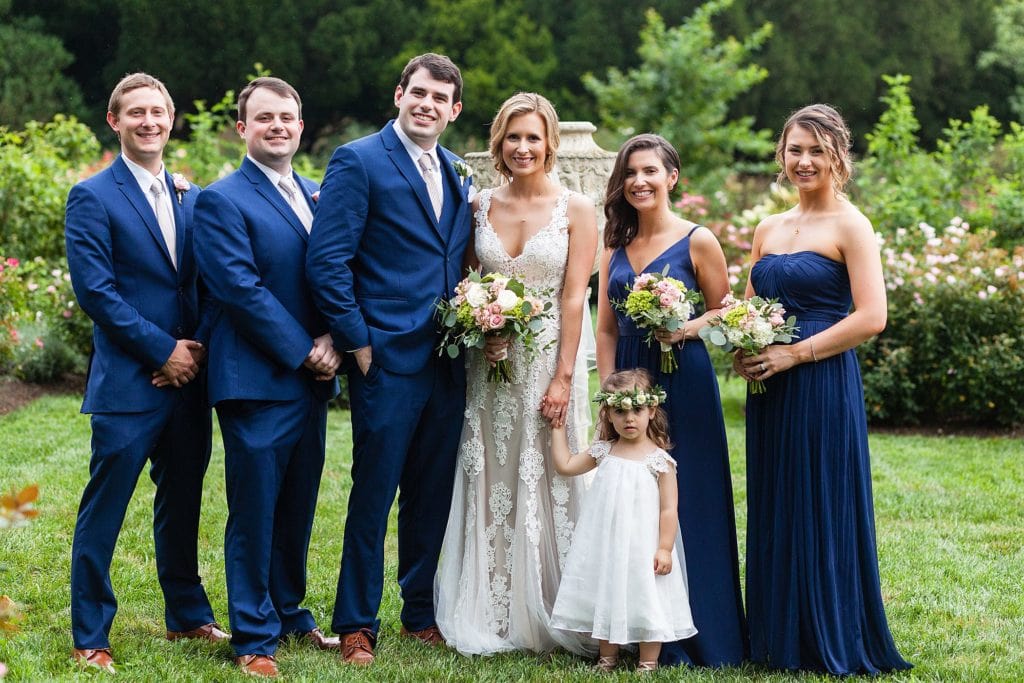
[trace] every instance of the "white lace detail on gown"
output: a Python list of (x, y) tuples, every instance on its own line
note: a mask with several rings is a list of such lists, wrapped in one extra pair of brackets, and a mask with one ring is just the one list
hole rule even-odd
[[(467, 401), (453, 499), (435, 587), (436, 620), (449, 645), (468, 655), (520, 649), (542, 652), (560, 646), (579, 652), (593, 651), (589, 639), (552, 629), (549, 617), (572, 538), (582, 483), (556, 475), (548, 456), (550, 433), (537, 408), (556, 371), (561, 314), (559, 305), (568, 256), (569, 239), (567, 209), (570, 191), (560, 193), (549, 223), (529, 238), (520, 256), (509, 257), (488, 219), (491, 190), (481, 191), (475, 219), (475, 249), (483, 272), (498, 272), (521, 279), (528, 287), (550, 291), (555, 308), (539, 337), (540, 352), (528, 360), (520, 343), (509, 349), (513, 382), (505, 384), (486, 382), (488, 366), (481, 353), (474, 350), (467, 354)], [(573, 421), (568, 422), (570, 447), (576, 451), (579, 441)], [(570, 416), (576, 399), (570, 398)], [(575, 376), (574, 383), (588, 378)]]

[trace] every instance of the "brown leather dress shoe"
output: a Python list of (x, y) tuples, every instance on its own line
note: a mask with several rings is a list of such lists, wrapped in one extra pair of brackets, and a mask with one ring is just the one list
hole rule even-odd
[(342, 635), (340, 641), (342, 658), (345, 663), (362, 666), (371, 665), (374, 660), (373, 643), (375, 636), (368, 628)]
[(435, 625), (422, 630), (416, 631), (410, 631), (403, 626), (400, 631), (400, 635), (408, 637), (414, 638), (422, 643), (433, 647), (446, 645), (445, 640), (438, 627)]
[(342, 647), (340, 638), (327, 636), (317, 627), (302, 635), (302, 640), (309, 643), (319, 650), (338, 650)]
[(275, 657), (271, 655), (250, 654), (236, 657), (235, 661), (243, 673), (252, 676), (270, 678), (278, 677), (279, 673), (276, 663)]
[(230, 634), (224, 631), (215, 623), (209, 623), (191, 630), (181, 632), (171, 631), (167, 631), (166, 638), (171, 641), (182, 639), (198, 639), (216, 643), (222, 642), (230, 640)]
[(74, 648), (72, 654), (73, 659), (79, 666), (86, 667), (95, 667), (112, 674), (116, 673), (114, 667), (114, 663), (110, 649), (84, 649)]

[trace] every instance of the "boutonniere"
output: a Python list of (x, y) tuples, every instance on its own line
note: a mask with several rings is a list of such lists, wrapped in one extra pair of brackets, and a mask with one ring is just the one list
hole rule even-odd
[(187, 179), (181, 173), (175, 173), (171, 175), (174, 184), (176, 197), (180, 206), (182, 203), (184, 194), (191, 188), (191, 186)]
[(460, 160), (452, 161), (452, 166), (458, 175), (461, 184), (465, 185), (467, 181), (471, 178), (473, 171), (471, 167), (465, 162)]
[(320, 194), (320, 190), (316, 190), (318, 191), (313, 192), (311, 196), (311, 198), (314, 203), (318, 202), (318, 201)]

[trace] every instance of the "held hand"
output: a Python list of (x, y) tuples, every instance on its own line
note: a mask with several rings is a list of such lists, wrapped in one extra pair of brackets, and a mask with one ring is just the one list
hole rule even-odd
[(504, 360), (508, 357), (508, 350), (510, 343), (509, 339), (503, 337), (493, 336), (487, 336), (485, 340), (484, 356), (492, 367), (499, 361)]
[(194, 359), (193, 355), (195, 351), (204, 350), (201, 343), (191, 340), (183, 339), (177, 341), (171, 355), (160, 369), (153, 373), (152, 385), (159, 387), (172, 386), (179, 389), (196, 377), (199, 369), (198, 364)]
[(194, 362), (198, 365), (202, 365), (206, 359), (207, 355), (207, 350), (205, 346), (197, 342), (198, 346), (189, 348)]
[(328, 333), (314, 339), (313, 346), (303, 364), (317, 375), (316, 380), (326, 381), (333, 377), (340, 363), (340, 358), (333, 348), (333, 341)]
[(674, 331), (670, 331), (666, 329), (660, 328), (655, 331), (654, 336), (657, 341), (664, 344), (674, 345), (684, 341), (686, 334), (686, 324), (684, 323)]
[(756, 376), (752, 376), (747, 373), (744, 363), (747, 357), (742, 350), (736, 350), (733, 356), (732, 368), (737, 374), (747, 381), (752, 381), (756, 379)]
[(363, 376), (367, 374), (370, 368), (372, 361), (372, 347), (368, 345), (352, 352), (358, 367)]
[(569, 397), (571, 389), (571, 383), (568, 379), (556, 377), (550, 383), (546, 393), (542, 398), (539, 408), (544, 418), (554, 427), (564, 427), (567, 418)]
[(785, 371), (797, 364), (797, 359), (790, 345), (772, 345), (767, 347), (758, 355), (742, 357), (741, 362), (743, 370), (740, 374), (749, 379), (763, 380)]
[(654, 558), (654, 571), (656, 575), (666, 575), (670, 573), (672, 568), (672, 559), (670, 550), (659, 549), (656, 552)]

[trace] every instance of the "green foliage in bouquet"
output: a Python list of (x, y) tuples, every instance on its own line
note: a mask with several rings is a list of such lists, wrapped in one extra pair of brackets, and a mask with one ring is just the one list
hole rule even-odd
[[(456, 286), (454, 298), (437, 302), (436, 309), (443, 332), (439, 353), (447, 353), (450, 358), (457, 358), (461, 348), (484, 349), (489, 337), (500, 338), (520, 343), (529, 359), (538, 349), (538, 339), (544, 328), (544, 319), (550, 317), (553, 303), (545, 297), (551, 293), (531, 291), (518, 279), (493, 272), (484, 275), (474, 270)], [(511, 365), (506, 357), (491, 365), (487, 381), (511, 382)]]
[(866, 408), (872, 422), (895, 425), (942, 424), (1006, 427), (1024, 424), (1024, 397), (1019, 384), (1024, 374), (1024, 247), (1019, 246), (1011, 253), (995, 246), (996, 236), (991, 230), (970, 231), (969, 225), (957, 218), (940, 231), (926, 224), (913, 229), (898, 229), (882, 248), (889, 302), (887, 327), (882, 334), (857, 348), (863, 371)]

